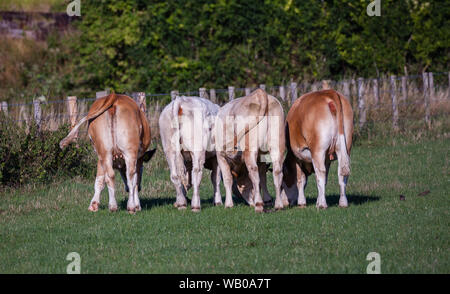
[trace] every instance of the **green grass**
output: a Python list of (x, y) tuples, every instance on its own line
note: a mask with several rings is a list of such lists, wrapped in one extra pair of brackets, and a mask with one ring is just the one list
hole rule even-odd
[[(307, 189), (308, 205), (305, 209), (291, 208), (278, 212), (255, 214), (253, 209), (240, 202), (232, 209), (212, 206), (212, 190), (208, 173), (204, 173), (201, 189), (203, 200), (201, 213), (195, 214), (189, 210), (179, 211), (172, 206), (175, 194), (161, 149), (146, 167), (141, 200), (144, 210), (133, 216), (126, 212), (126, 197), (122, 183), (118, 184), (118, 202), (121, 209), (115, 213), (107, 211), (107, 191), (103, 191), (101, 210), (97, 213), (90, 213), (87, 209), (93, 193), (93, 181), (76, 178), (47, 186), (30, 187), (3, 191), (0, 197), (0, 273), (65, 273), (69, 261), (65, 261), (68, 253), (74, 251), (81, 255), (81, 273), (366, 273), (366, 255), (373, 250), (381, 255), (381, 273), (450, 273), (449, 242), (449, 138), (395, 146), (356, 146), (352, 152), (352, 174), (348, 183), (349, 209), (337, 208), (338, 190), (335, 162), (331, 171), (327, 191), (328, 210), (315, 209), (316, 192), (315, 181), (311, 176)], [(421, 191), (431, 190), (427, 196), (417, 196)], [(405, 201), (398, 200), (401, 193), (406, 197)]]

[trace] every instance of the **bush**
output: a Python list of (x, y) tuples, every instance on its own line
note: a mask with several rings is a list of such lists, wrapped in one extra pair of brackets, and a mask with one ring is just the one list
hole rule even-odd
[(87, 140), (79, 140), (76, 144), (72, 144), (63, 150), (59, 149), (59, 143), (67, 134), (69, 130), (69, 125), (64, 125), (60, 126), (57, 131), (52, 132), (48, 131), (39, 131), (36, 124), (31, 124), (28, 130), (19, 126), (0, 112), (0, 185), (16, 186), (28, 183), (44, 183), (49, 182), (58, 177), (66, 178), (76, 176), (92, 177), (95, 173), (96, 169), (96, 161), (95, 154), (91, 145)]

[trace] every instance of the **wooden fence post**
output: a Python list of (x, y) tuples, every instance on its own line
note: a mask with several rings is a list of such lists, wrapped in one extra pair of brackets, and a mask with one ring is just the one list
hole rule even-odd
[(179, 96), (179, 91), (177, 90), (173, 90), (170, 92), (171, 98), (172, 101), (176, 99), (177, 96)]
[(1, 111), (5, 113), (6, 117), (8, 114), (8, 105), (6, 101), (3, 101), (1, 104)]
[(448, 73), (448, 87), (449, 97), (450, 95), (450, 70)]
[(398, 114), (399, 116), (398, 109), (397, 92), (396, 81), (396, 77), (397, 76), (393, 75), (390, 78), (390, 89), (392, 105), (392, 109), (393, 117), (392, 115), (393, 122), (392, 120), (393, 126), (393, 128), (396, 132), (398, 129)]
[(298, 95), (297, 92), (297, 83), (293, 82), (290, 85), (291, 102), (292, 105), (297, 98), (298, 98), (297, 95)]
[(234, 93), (235, 87), (231, 86), (229, 86), (228, 89), (229, 100), (231, 101), (232, 100), (235, 98), (235, 91)]
[(109, 95), (110, 92), (109, 89), (106, 89), (103, 91), (96, 92), (96, 99), (98, 99), (106, 96)]
[(322, 88), (323, 90), (330, 89), (331, 80), (322, 80)]
[(285, 88), (284, 86), (280, 86), (279, 93), (280, 91), (280, 98), (283, 100), (281, 101), (285, 101), (286, 95)]
[(41, 123), (42, 111), (40, 103), (41, 103), (39, 99), (35, 99), (33, 102), (34, 114), (34, 120), (38, 127), (38, 129), (39, 131), (41, 127)]
[(343, 81), (343, 93), (346, 98), (351, 102), (350, 89), (350, 85), (348, 81)]
[(137, 101), (140, 109), (145, 113), (147, 112), (146, 100), (146, 96), (145, 92), (138, 92), (137, 95)]
[(210, 98), (211, 102), (216, 103), (216, 93), (215, 89), (210, 89)]
[(377, 107), (379, 104), (379, 90), (378, 79), (372, 79), (373, 87), (374, 102)]
[(362, 129), (366, 122), (366, 106), (364, 94), (364, 78), (360, 77), (357, 81), (358, 85), (358, 100), (359, 120), (359, 128)]
[(434, 83), (433, 74), (434, 73), (430, 72), (428, 74), (428, 80), (430, 97), (430, 101), (434, 101), (436, 100), (435, 93)]
[(250, 95), (251, 91), (251, 88), (246, 87), (245, 90), (245, 96), (246, 96)]
[(430, 113), (429, 92), (428, 73), (424, 72), (423, 74), (422, 72), (423, 84), (423, 94), (424, 98), (425, 118), (425, 122), (428, 128), (432, 127), (431, 126), (430, 117)]
[(407, 83), (407, 76), (402, 76), (401, 80), (402, 86), (402, 102), (405, 102), (407, 99), (408, 94)]
[(76, 125), (77, 121), (78, 112), (77, 105), (77, 97), (75, 96), (68, 96), (67, 99), (67, 104), (69, 116), (70, 126), (71, 124), (71, 129)]
[(206, 88), (199, 88), (199, 97), (203, 98), (208, 99), (207, 92), (206, 93)]

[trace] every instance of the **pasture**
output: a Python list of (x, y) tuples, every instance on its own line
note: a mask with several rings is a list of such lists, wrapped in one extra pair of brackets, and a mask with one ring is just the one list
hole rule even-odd
[[(140, 196), (143, 210), (135, 215), (129, 215), (126, 210), (126, 193), (116, 171), (116, 182), (119, 211), (111, 214), (107, 208), (107, 188), (102, 192), (100, 212), (92, 213), (87, 209), (94, 190), (94, 179), (75, 178), (45, 186), (28, 186), (17, 189), (3, 189), (0, 196), (0, 273), (66, 273), (68, 252), (78, 252), (81, 257), (81, 273), (365, 273), (368, 262), (365, 258), (369, 252), (378, 252), (381, 257), (381, 273), (450, 273), (449, 198), (449, 138), (425, 140), (418, 143), (385, 144), (354, 146), (352, 153), (352, 171), (347, 189), (350, 208), (344, 209), (337, 207), (339, 195), (337, 179), (337, 162), (333, 163), (326, 192), (329, 209), (316, 210), (316, 189), (314, 176), (310, 177), (306, 191), (308, 206), (303, 209), (293, 207), (277, 212), (270, 210), (262, 214), (255, 214), (254, 210), (237, 199), (233, 209), (212, 206), (212, 186), (209, 180), (209, 172), (204, 172), (201, 185), (202, 211), (194, 214), (190, 209), (179, 211), (173, 207), (175, 191), (169, 179), (169, 171), (160, 145), (151, 162), (145, 165), (142, 189)], [(269, 190), (274, 197), (272, 179), (269, 172)], [(428, 190), (429, 194), (422, 196), (417, 194)], [(404, 195), (406, 200), (400, 200), (400, 195)]]

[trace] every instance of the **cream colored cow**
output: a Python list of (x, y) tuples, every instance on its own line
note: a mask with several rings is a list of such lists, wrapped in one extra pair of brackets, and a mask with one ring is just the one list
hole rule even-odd
[(187, 205), (186, 194), (189, 188), (193, 186), (193, 195), (191, 203), (191, 211), (198, 212), (201, 208), (201, 204), (199, 192), (199, 188), (204, 167), (212, 170), (211, 178), (214, 189), (214, 195), (213, 200), (215, 205), (221, 205), (222, 201), (220, 193), (220, 170), (217, 163), (215, 150), (213, 145), (211, 132), (219, 106), (206, 99), (198, 97), (190, 97), (182, 96), (178, 97), (164, 108), (159, 119), (159, 126), (162, 144), (170, 170), (170, 178), (176, 189), (176, 201), (174, 205), (179, 209), (185, 209)]
[(261, 89), (258, 89), (247, 96), (235, 99), (223, 106), (218, 112), (215, 125), (214, 138), (218, 163), (221, 170), (226, 193), (225, 207), (233, 207), (232, 194), (233, 184), (249, 205), (254, 206), (256, 212), (262, 212), (264, 203), (259, 189), (263, 190), (264, 200), (267, 204), (272, 199), (267, 191), (266, 182), (266, 173), (267, 163), (271, 162), (273, 166), (273, 175), (276, 195), (275, 208), (281, 209), (288, 204), (287, 199), (281, 199), (282, 165), (285, 151), (284, 122), (284, 112), (278, 100)]

